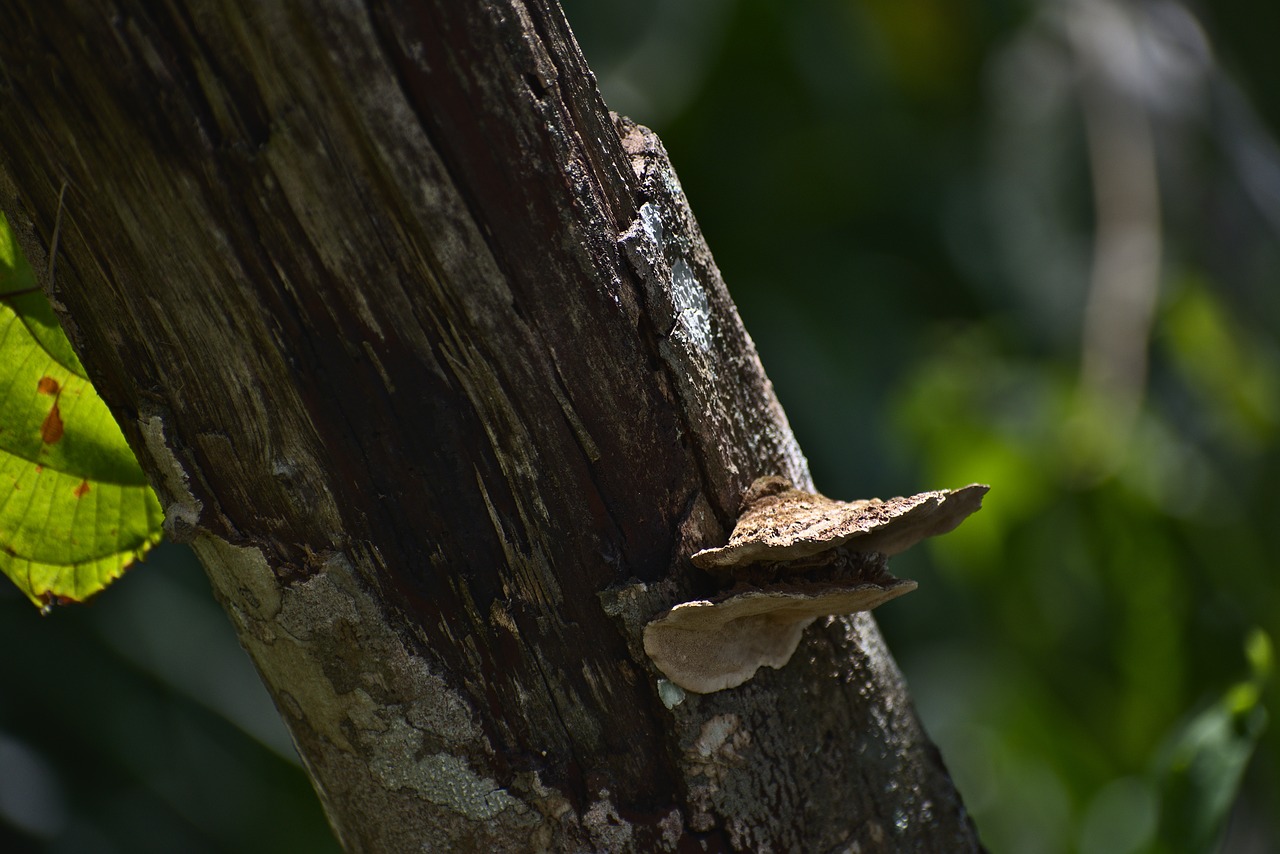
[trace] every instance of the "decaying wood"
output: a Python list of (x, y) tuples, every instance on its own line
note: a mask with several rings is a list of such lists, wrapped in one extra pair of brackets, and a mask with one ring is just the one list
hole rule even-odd
[(811, 488), (806, 467), (656, 137), (607, 113), (559, 9), (544, 2), (277, 0), (190, 4), (25, 1), (1, 4), (0, 201), (37, 269), (45, 270), (62, 186), (66, 186), (52, 296), (83, 359), (165, 502), (171, 535), (191, 541), (289, 728), (342, 844), (349, 850), (970, 850), (977, 844), (963, 809), (870, 618), (832, 619), (809, 630), (791, 664), (734, 690), (675, 703), (639, 647), (639, 625), (705, 583), (687, 561), (692, 552), (724, 541), (743, 490), (759, 474), (778, 473)]

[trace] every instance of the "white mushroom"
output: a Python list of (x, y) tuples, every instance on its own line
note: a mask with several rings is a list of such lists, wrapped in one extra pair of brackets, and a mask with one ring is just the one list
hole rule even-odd
[(929, 492), (905, 498), (841, 502), (797, 489), (781, 476), (757, 479), (746, 492), (740, 517), (727, 545), (695, 553), (692, 562), (735, 586), (715, 599), (678, 604), (648, 624), (644, 631), (644, 649), (668, 680), (691, 692), (708, 693), (736, 686), (750, 679), (761, 666), (783, 667), (794, 653), (804, 629), (817, 617), (868, 610), (917, 588), (916, 582), (894, 578), (885, 567), (886, 558), (926, 538), (951, 531), (980, 507), (987, 486), (971, 485), (958, 490)]

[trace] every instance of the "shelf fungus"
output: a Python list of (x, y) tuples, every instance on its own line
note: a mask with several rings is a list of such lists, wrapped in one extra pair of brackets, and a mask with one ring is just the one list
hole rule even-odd
[(753, 482), (744, 496), (738, 521), (727, 545), (694, 553), (692, 562), (719, 580), (728, 589), (710, 600), (679, 603), (648, 624), (644, 631), (644, 650), (670, 681), (691, 692), (708, 693), (737, 686), (750, 679), (761, 666), (783, 667), (795, 652), (804, 629), (818, 617), (866, 611), (917, 588), (916, 581), (895, 578), (886, 570), (887, 559), (926, 538), (950, 532), (980, 507), (988, 486), (974, 485), (882, 501), (878, 499), (842, 502), (795, 488), (788, 480), (773, 475)]

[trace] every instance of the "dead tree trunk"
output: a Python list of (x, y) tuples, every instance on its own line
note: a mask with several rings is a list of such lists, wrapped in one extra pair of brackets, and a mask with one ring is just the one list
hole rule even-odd
[(792, 663), (735, 689), (665, 706), (636, 636), (636, 620), (703, 592), (708, 582), (686, 559), (694, 549), (723, 542), (745, 485), (774, 472), (807, 485), (807, 469), (655, 136), (608, 114), (559, 8), (547, 0), (478, 2), (313, 0), (181, 4), (30, 0), (0, 4), (4, 121), (0, 126), (0, 201), (37, 268), (57, 271), (48, 285), (74, 342), (165, 502), (171, 536), (190, 540), (293, 735), (337, 834), (348, 851), (469, 850), (972, 850), (978, 845), (962, 806), (869, 616), (812, 626)]

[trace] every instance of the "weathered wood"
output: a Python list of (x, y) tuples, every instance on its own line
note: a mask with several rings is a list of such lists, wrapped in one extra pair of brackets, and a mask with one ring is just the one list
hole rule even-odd
[(607, 113), (559, 8), (546, 2), (350, 2), (334, 0), (161, 4), (29, 1), (0, 4), (5, 121), (0, 129), (0, 201), (37, 268), (44, 269), (65, 184), (53, 295), (78, 350), (161, 494), (173, 537), (190, 540), (293, 735), (336, 832), (347, 850), (971, 850), (977, 843), (962, 806), (869, 616), (811, 627), (792, 663), (733, 690), (663, 705), (655, 671), (639, 649), (638, 626), (655, 612), (714, 584), (687, 561), (693, 551), (724, 542), (744, 486), (768, 473), (811, 487), (808, 471), (656, 137)]

